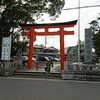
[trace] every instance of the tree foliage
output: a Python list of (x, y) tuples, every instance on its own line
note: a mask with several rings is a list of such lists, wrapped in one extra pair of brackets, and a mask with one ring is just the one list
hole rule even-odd
[(20, 34), (20, 29), (18, 30), (12, 34), (12, 45), (11, 50), (12, 48), (11, 52), (11, 56), (15, 56), (19, 50), (20, 52), (21, 50), (22, 55), (25, 51), (26, 52), (28, 44), (29, 44), (29, 40), (28, 37), (23, 36), (23, 39), (22, 36)]
[(94, 48), (96, 53), (99, 58), (100, 56), (100, 17), (97, 17), (97, 19), (92, 21), (91, 20), (90, 27), (92, 29), (93, 33), (93, 38), (92, 36), (93, 44), (93, 48)]
[(0, 17), (1, 15), (0, 22), (0, 34), (6, 35), (8, 34), (9, 36), (10, 32), (11, 34), (12, 28), (16, 28), (18, 25), (18, 23), (28, 23), (26, 22), (34, 23), (34, 21), (33, 17), (36, 16), (34, 17), (39, 17), (45, 13), (49, 13), (52, 16), (56, 16), (60, 14), (60, 11), (64, 5), (64, 1), (62, 0), (0, 0), (0, 10), (1, 8)]
[(14, 34), (14, 29), (18, 27), (18, 23), (33, 23), (35, 22), (35, 18), (40, 18), (44, 13), (48, 13), (49, 15), (55, 17), (53, 16), (58, 17), (61, 12), (62, 7), (63, 9), (64, 4), (64, 0), (0, 0), (0, 45), (1, 43), (2, 37), (5, 36), (9, 36), (10, 34)]

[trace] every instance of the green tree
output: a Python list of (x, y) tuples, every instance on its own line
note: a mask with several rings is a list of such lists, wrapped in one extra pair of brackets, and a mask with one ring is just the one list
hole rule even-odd
[(29, 43), (29, 41), (28, 37), (23, 36), (22, 38), (20, 31), (21, 30), (18, 30), (12, 34), (12, 49), (11, 47), (12, 51), (11, 49), (12, 53), (11, 51), (11, 56), (15, 56), (18, 51), (21, 51), (22, 55), (27, 49), (27, 47)]
[(0, 51), (1, 49), (1, 45), (2, 37), (5, 36), (9, 36), (10, 34), (14, 34), (14, 29), (18, 27), (18, 23), (34, 23), (35, 21), (34, 17), (35, 18), (40, 18), (44, 13), (48, 13), (50, 16), (54, 17), (58, 17), (61, 12), (62, 7), (63, 9), (64, 4), (64, 0), (0, 0)]
[(93, 43), (93, 48), (94, 48), (96, 53), (99, 58), (100, 56), (100, 24), (99, 20), (100, 22), (100, 17), (97, 17), (97, 19), (92, 21), (91, 20), (90, 27), (92, 29), (93, 33), (92, 37)]

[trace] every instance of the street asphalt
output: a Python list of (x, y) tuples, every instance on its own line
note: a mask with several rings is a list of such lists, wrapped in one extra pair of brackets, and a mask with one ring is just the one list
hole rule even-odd
[(62, 80), (45, 79), (22, 78), (16, 78), (4, 77), (0, 77), (0, 100), (100, 100), (100, 82), (82, 82), (78, 81)]

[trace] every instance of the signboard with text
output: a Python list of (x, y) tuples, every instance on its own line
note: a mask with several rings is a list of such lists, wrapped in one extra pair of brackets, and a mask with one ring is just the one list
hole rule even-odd
[(87, 28), (89, 29), (85, 29), (85, 53), (84, 51), (85, 60), (84, 58), (85, 63), (92, 63), (92, 33), (91, 29)]
[(3, 37), (2, 42), (2, 49), (1, 60), (10, 60), (11, 48), (11, 36), (7, 37)]

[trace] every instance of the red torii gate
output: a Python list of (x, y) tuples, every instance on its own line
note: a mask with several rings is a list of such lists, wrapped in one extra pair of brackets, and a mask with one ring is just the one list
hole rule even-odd
[[(51, 35), (60, 35), (60, 58), (61, 62), (60, 60), (61, 66), (62, 71), (64, 68), (64, 35), (73, 35), (74, 33), (74, 31), (64, 31), (64, 28), (74, 27), (75, 24), (76, 26), (77, 20), (74, 21), (67, 22), (61, 23), (57, 23), (43, 24), (20, 24), (21, 29), (24, 30), (28, 30), (28, 32), (24, 32), (23, 30), (22, 35), (25, 36), (29, 36), (30, 38), (29, 54), (28, 64), (28, 68), (32, 68), (32, 63), (33, 49), (34, 40), (34, 36), (38, 36)], [(59, 28), (59, 31), (55, 32), (51, 32), (48, 30), (53, 28)], [(36, 29), (43, 29), (46, 31), (42, 32), (36, 32), (35, 28)]]

